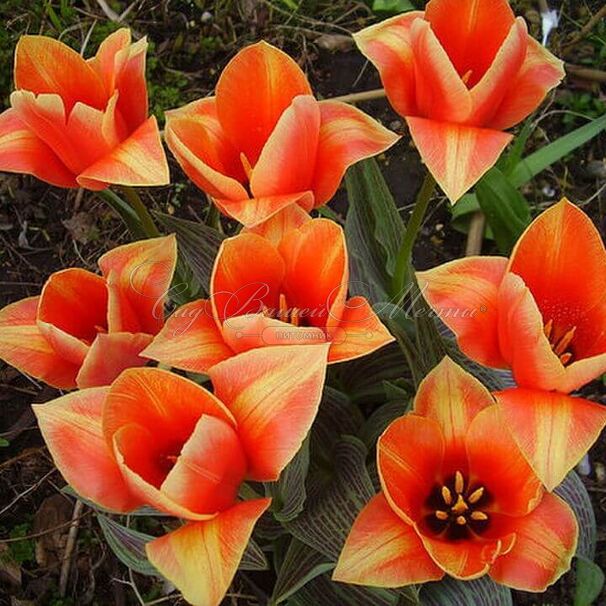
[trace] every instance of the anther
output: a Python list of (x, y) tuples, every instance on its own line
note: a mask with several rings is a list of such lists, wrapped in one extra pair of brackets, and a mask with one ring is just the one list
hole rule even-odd
[(451, 492), (448, 487), (444, 486), (443, 486), (441, 490), (442, 497), (446, 505), (451, 505), (453, 501)]
[(553, 327), (553, 319), (551, 319), (545, 324), (544, 329), (544, 333), (548, 340), (550, 340), (551, 335)]
[(569, 363), (572, 357), (572, 353), (568, 352), (567, 352), (559, 356), (560, 361), (564, 366)]
[(488, 518), (487, 514), (483, 512), (479, 511), (475, 511), (471, 513), (471, 517), (473, 520), (480, 521), (486, 521)]
[(575, 334), (576, 330), (576, 326), (572, 327), (559, 341), (554, 347), (554, 352), (557, 356), (561, 356), (566, 350), (570, 344)]
[(436, 511), (435, 512), (435, 517), (439, 520), (444, 521), (448, 520), (449, 516), (447, 512), (439, 510), (438, 510)]
[(476, 503), (483, 497), (484, 493), (484, 487), (479, 487), (481, 488), (476, 489), (467, 499), (470, 504), (474, 504)]
[(251, 165), (248, 159), (244, 153), (240, 153), (240, 160), (243, 168), (248, 180), (250, 180), (252, 169)]
[(453, 513), (458, 514), (460, 514), (466, 512), (469, 508), (462, 495), (458, 494), (457, 500), (455, 504), (452, 508)]
[(460, 471), (456, 471), (455, 476), (455, 491), (459, 494), (463, 493), (464, 489), (464, 479), (462, 474)]
[(291, 324), (298, 328), (299, 324), (299, 309), (295, 307), (295, 308), (292, 309), (291, 316)]
[(462, 77), (462, 82), (466, 85), (467, 85), (472, 75), (473, 71), (473, 70), (469, 69)]
[(280, 294), (279, 299), (279, 320), (283, 322), (288, 322), (288, 311), (285, 294)]
[(458, 516), (456, 519), (456, 523), (461, 526), (466, 524), (467, 522), (467, 518), (466, 520), (465, 516)]

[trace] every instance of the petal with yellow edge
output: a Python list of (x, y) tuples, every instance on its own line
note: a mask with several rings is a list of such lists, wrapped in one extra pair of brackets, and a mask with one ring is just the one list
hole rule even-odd
[(164, 323), (164, 305), (167, 299), (177, 260), (177, 246), (175, 234), (134, 242), (114, 248), (99, 258), (98, 263), (108, 284), (109, 292), (109, 304), (108, 319), (110, 331), (144, 332), (152, 335), (158, 333)]
[(156, 118), (152, 116), (148, 119), (130, 136), (108, 154), (84, 170), (77, 178), (78, 182), (82, 187), (95, 190), (104, 189), (109, 184), (132, 186), (161, 186), (169, 183), (169, 170), (164, 150), (161, 141)]
[(66, 480), (79, 495), (94, 502), (103, 507), (120, 512), (127, 512), (143, 504), (128, 488), (102, 432), (102, 417), (104, 404), (109, 388), (100, 387), (77, 391), (44, 404), (32, 406), (44, 439), (56, 465)]
[(411, 117), (406, 118), (413, 139), (423, 160), (441, 188), (453, 204), (465, 194), (494, 165), (505, 148), (512, 139), (512, 135), (494, 130)]
[(302, 207), (297, 204), (292, 204), (274, 215), (266, 221), (253, 227), (243, 229), (243, 233), (250, 232), (262, 236), (271, 242), (274, 246), (278, 247), (285, 235), (292, 230), (300, 227), (305, 223), (310, 221), (311, 217)]
[(94, 70), (103, 82), (108, 97), (112, 95), (116, 87), (116, 82), (117, 68), (120, 64), (120, 52), (129, 46), (131, 42), (131, 31), (127, 28), (121, 28), (108, 36), (101, 42), (95, 56), (87, 60), (88, 65)]
[(0, 171), (30, 174), (52, 185), (67, 188), (73, 188), (78, 186), (74, 175), (65, 165), (53, 150), (29, 128), (18, 116), (14, 109), (8, 109), (0, 114)]
[(317, 413), (325, 378), (328, 344), (268, 347), (251, 350), (212, 367), (209, 372), (216, 395), (228, 408), (236, 419), (239, 435), (247, 455), (249, 463), (248, 478), (257, 481), (275, 481), (283, 469), (298, 451), (310, 428)]
[(173, 312), (160, 332), (141, 354), (146, 357), (174, 367), (199, 373), (206, 373), (211, 366), (232, 356), (234, 352), (225, 342), (212, 313), (212, 308), (209, 300), (202, 299), (185, 304)]
[[(294, 60), (282, 51), (262, 40), (239, 51), (222, 72), (216, 87), (217, 112), (222, 128), (235, 147), (244, 154), (251, 167), (256, 164), (263, 148), (283, 113), (297, 95), (312, 95), (311, 89), (305, 75)], [(254, 115), (254, 125), (250, 120)]]
[(442, 431), (446, 452), (445, 462), (448, 466), (448, 473), (454, 473), (458, 470), (464, 470), (466, 466), (466, 436), (474, 419), (484, 409), (494, 404), (494, 400), (490, 393), (478, 380), (455, 363), (449, 357), (445, 357), (425, 378), (419, 386), (414, 402), (414, 413), (430, 419), (438, 423)]
[(504, 419), (524, 455), (548, 490), (552, 490), (560, 484), (568, 473), (581, 459), (597, 439), (606, 424), (606, 407), (581, 398), (572, 397), (559, 393), (525, 389), (510, 389), (495, 394)]
[(59, 355), (41, 332), (36, 323), (36, 319), (39, 297), (31, 297), (11, 304), (0, 310), (0, 359), (21, 371), (56, 387), (63, 389), (71, 389), (76, 387), (76, 376), (79, 370), (79, 364), (73, 363)]
[(92, 67), (78, 53), (61, 42), (49, 37), (33, 35), (25, 35), (19, 39), (15, 52), (15, 61), (14, 76), (16, 89), (29, 91), (37, 95), (44, 93), (59, 94), (65, 104), (67, 115), (78, 101), (98, 109), (103, 109), (108, 97), (101, 79)]
[(381, 485), (391, 506), (401, 518), (409, 522), (418, 519), (426, 501), (435, 485), (441, 478), (441, 473), (445, 455), (444, 437), (438, 423), (434, 420), (411, 414), (399, 418), (392, 422), (379, 439), (377, 449), (377, 460)]
[(415, 73), (414, 58), (410, 38), (410, 29), (415, 19), (423, 18), (424, 13), (420, 11), (412, 11), (379, 22), (352, 35), (359, 49), (375, 66), (379, 72), (388, 100), (398, 114), (404, 116), (417, 114), (417, 108), (415, 94)]
[(210, 520), (188, 524), (146, 545), (147, 556), (154, 567), (180, 590), (186, 600), (194, 606), (217, 606), (222, 602), (235, 574), (256, 522), (271, 503), (269, 498), (238, 503)]
[(79, 388), (109, 385), (116, 379), (123, 370), (133, 367), (143, 366), (149, 361), (142, 356), (142, 352), (152, 339), (151, 335), (140, 333), (115, 332), (107, 334), (99, 334), (93, 342), (78, 373), (76, 380)]
[(419, 287), (424, 297), (442, 321), (455, 333), (460, 349), (471, 358), (487, 366), (501, 368), (506, 367), (507, 363), (503, 358), (500, 350), (498, 338), (498, 293), (508, 261), (505, 257), (469, 257), (452, 261), (426, 271), (416, 273)]
[(546, 493), (538, 507), (527, 516), (517, 519), (515, 528), (516, 540), (511, 551), (497, 559), (490, 570), (490, 577), (497, 582), (520, 591), (543, 592), (570, 568), (572, 558), (576, 549), (578, 534), (578, 525), (573, 510), (558, 496)]
[(350, 531), (332, 576), (333, 581), (377, 587), (393, 588), (439, 580), (444, 577), (444, 572), (431, 559), (414, 529), (393, 512), (384, 495), (380, 492), (362, 509)]

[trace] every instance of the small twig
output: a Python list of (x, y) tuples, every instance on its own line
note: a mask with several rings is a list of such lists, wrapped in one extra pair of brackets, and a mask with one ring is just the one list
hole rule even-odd
[(476, 211), (473, 215), (471, 219), (466, 246), (465, 255), (466, 257), (479, 255), (481, 252), (486, 224), (486, 217), (482, 211)]
[(61, 598), (65, 597), (67, 588), (67, 584), (71, 567), (72, 555), (75, 546), (82, 510), (84, 506), (83, 501), (76, 500), (74, 507), (66, 544), (65, 553), (61, 568), (59, 584), (59, 593)]
[(606, 83), (606, 71), (578, 66), (566, 62), (565, 67), (567, 74), (576, 77), (586, 80), (601, 83)]
[(27, 495), (35, 490), (45, 482), (57, 469), (53, 468), (39, 480), (33, 485), (21, 493), (20, 493), (7, 505), (0, 511), (0, 516), (8, 511), (18, 502)]
[[(4, 544), (15, 543), (36, 539), (46, 535), (51, 534), (68, 526), (74, 523), (74, 519), (63, 523), (54, 527), (35, 533), (30, 534), (20, 537), (16, 537), (10, 538), (0, 539), (0, 544)], [(90, 515), (93, 511), (87, 511), (79, 517), (80, 520)]]
[(331, 101), (338, 101), (348, 103), (357, 103), (377, 99), (383, 98), (386, 96), (385, 89), (381, 88), (357, 93), (353, 93), (346, 95), (331, 98)]
[(606, 4), (600, 8), (581, 29), (581, 30), (574, 35), (570, 41), (563, 45), (562, 52), (565, 52), (589, 35), (594, 28), (602, 19), (606, 18)]

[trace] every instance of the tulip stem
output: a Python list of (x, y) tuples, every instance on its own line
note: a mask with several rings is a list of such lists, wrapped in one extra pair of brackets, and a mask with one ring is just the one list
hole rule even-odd
[(157, 237), (161, 235), (152, 217), (136, 189), (126, 186), (121, 188), (124, 196), (136, 214), (147, 237)]
[(401, 245), (396, 262), (392, 284), (392, 296), (399, 305), (404, 296), (405, 287), (409, 278), (409, 267), (411, 262), (413, 247), (418, 235), (430, 201), (435, 190), (436, 182), (432, 174), (428, 171), (417, 196), (413, 211), (406, 226)]

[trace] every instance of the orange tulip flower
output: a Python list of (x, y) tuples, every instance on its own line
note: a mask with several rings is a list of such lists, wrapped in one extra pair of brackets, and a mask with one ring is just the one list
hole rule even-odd
[(192, 181), (213, 198), (220, 211), (248, 226), (259, 224), (281, 209), (295, 202), (307, 211), (324, 204), (334, 195), (348, 166), (360, 160), (381, 153), (400, 138), (354, 107), (335, 101), (317, 101), (303, 72), (289, 56), (264, 41), (242, 49), (223, 70), (216, 88), (216, 96), (199, 100), (167, 113), (166, 138), (168, 146)]
[(333, 575), (336, 581), (380, 587), (395, 587), (438, 580), (446, 574), (461, 580), (471, 580), (487, 574), (497, 582), (516, 589), (542, 592), (568, 569), (577, 544), (578, 526), (571, 508), (556, 495), (545, 492), (509, 433), (504, 427), (501, 411), (482, 384), (446, 357), (426, 378), (419, 387), (412, 412), (394, 421), (378, 440), (377, 459), (382, 491), (367, 504), (354, 523)]
[[(428, 271), (417, 273), (419, 285), (426, 299), (444, 323), (455, 333), (460, 349), (471, 358), (487, 366), (512, 369), (515, 380), (525, 391), (504, 392), (502, 399), (510, 425), (519, 444), (547, 486), (552, 489), (598, 437), (606, 422), (606, 408), (587, 401), (562, 395), (574, 391), (606, 371), (606, 251), (599, 234), (588, 217), (577, 207), (564, 199), (537, 217), (520, 238), (509, 260), (502, 257), (471, 257), (450, 262)], [(561, 392), (551, 394), (541, 390)]]
[(517, 124), (537, 108), (549, 90), (556, 86), (564, 76), (563, 64), (529, 35), (523, 18), (516, 19), (507, 0), (430, 0), (424, 12), (413, 11), (387, 20), (358, 32), (354, 37), (360, 50), (378, 69), (388, 98), (394, 109), (406, 119), (413, 139), (425, 163), (453, 204), (492, 167), (512, 137), (504, 131)]
[(363, 296), (347, 299), (348, 279), (348, 259), (343, 228), (328, 219), (311, 219), (305, 211), (294, 205), (275, 216), (254, 233), (249, 231), (224, 241), (217, 256), (211, 282), (211, 299), (192, 302), (175, 311), (160, 333), (142, 355), (182, 369), (204, 373), (216, 363), (243, 351), (264, 346), (323, 343), (330, 342), (329, 362), (348, 360), (368, 354), (394, 340)]
[(164, 304), (176, 264), (177, 253), (175, 236), (171, 235), (132, 243), (111, 250), (99, 259), (102, 276), (77, 268), (70, 268), (52, 274), (43, 287), (41, 295), (16, 302), (0, 310), (0, 358), (22, 371), (58, 388), (66, 389), (106, 385), (112, 382), (124, 368), (145, 365), (147, 360), (139, 355), (164, 324)]
[(217, 606), (222, 600), (235, 573), (256, 522), (272, 499), (236, 500), (243, 480), (274, 481), (299, 449), (317, 413), (325, 376), (327, 347), (306, 346), (267, 349), (248, 352), (214, 367), (210, 373), (215, 394), (184, 378), (159, 369), (139, 368), (126, 370), (110, 387), (98, 387), (78, 391), (34, 408), (44, 438), (57, 467), (72, 487), (82, 496), (108, 509), (126, 513), (146, 503), (185, 522), (181, 527), (145, 545), (149, 560), (165, 578), (172, 582), (193, 606)]
[(31, 174), (44, 181), (60, 187), (82, 187), (93, 190), (101, 190), (112, 184), (135, 186), (164, 185), (169, 182), (168, 168), (155, 117), (147, 117), (148, 108), (145, 68), (146, 39), (131, 44), (131, 35), (129, 29), (120, 29), (103, 42), (94, 58), (87, 60), (61, 42), (42, 36), (23, 36), (18, 43), (15, 55), (14, 77), (16, 91), (11, 94), (11, 108), (0, 114), (0, 171)]

